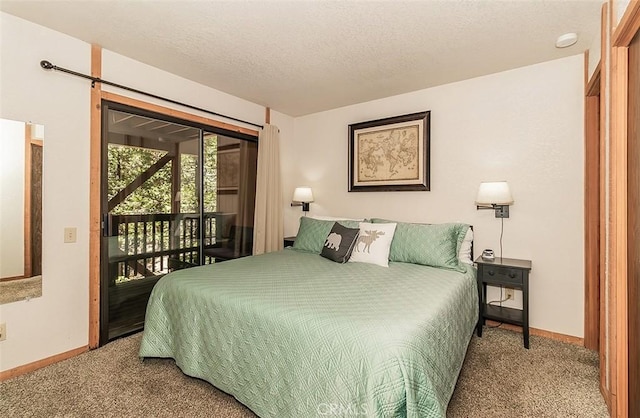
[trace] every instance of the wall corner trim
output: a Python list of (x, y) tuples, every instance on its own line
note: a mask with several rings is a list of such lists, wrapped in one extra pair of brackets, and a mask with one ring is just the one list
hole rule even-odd
[(11, 369), (0, 372), (0, 382), (28, 373), (32, 372), (39, 369), (79, 355), (88, 351), (90, 346), (86, 345), (84, 346), (49, 357)]

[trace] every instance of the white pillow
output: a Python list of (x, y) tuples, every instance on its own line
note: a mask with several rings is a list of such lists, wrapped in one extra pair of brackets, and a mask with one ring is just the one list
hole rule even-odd
[(469, 227), (464, 238), (459, 251), (458, 256), (459, 261), (466, 264), (473, 265), (473, 261), (471, 258), (471, 252), (473, 237), (473, 230)]
[(384, 267), (388, 267), (390, 248), (397, 224), (395, 223), (370, 223), (362, 222), (359, 224), (360, 232), (350, 258), (348, 262), (359, 262), (375, 264)]
[(336, 217), (317, 215), (311, 215), (308, 217), (319, 220), (338, 221), (342, 220), (359, 221), (359, 222), (364, 221), (364, 218), (354, 219), (355, 218), (341, 217)]

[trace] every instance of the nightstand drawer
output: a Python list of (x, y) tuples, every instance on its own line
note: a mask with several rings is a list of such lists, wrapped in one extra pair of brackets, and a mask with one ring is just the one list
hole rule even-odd
[(484, 266), (482, 270), (482, 280), (488, 282), (498, 282), (502, 284), (506, 284), (523, 285), (523, 271), (520, 269), (516, 269), (498, 266)]

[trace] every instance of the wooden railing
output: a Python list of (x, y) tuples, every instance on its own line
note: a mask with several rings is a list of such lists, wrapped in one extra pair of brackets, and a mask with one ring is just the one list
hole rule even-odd
[[(111, 215), (109, 221), (109, 230), (108, 247), (110, 278), (117, 283), (134, 279), (165, 274), (172, 270), (199, 265), (199, 221), (198, 214), (192, 213), (166, 214)], [(212, 247), (224, 240), (218, 230), (222, 224), (221, 220), (233, 214), (204, 213), (204, 248)], [(204, 264), (213, 263), (213, 258), (205, 255)]]

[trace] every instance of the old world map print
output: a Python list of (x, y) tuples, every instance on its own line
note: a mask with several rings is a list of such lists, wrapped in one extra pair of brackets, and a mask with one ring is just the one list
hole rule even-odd
[(430, 111), (415, 113), (350, 124), (349, 129), (349, 192), (420, 191), (430, 191)]
[(240, 162), (240, 152), (236, 148), (235, 150), (225, 151), (219, 151), (217, 156), (218, 162), (217, 166), (218, 170), (218, 189), (232, 189), (237, 188), (239, 184)]
[(420, 176), (419, 164), (420, 146), (419, 125), (412, 125), (361, 133), (357, 134), (358, 161), (357, 182), (368, 182), (396, 180), (417, 180)]

